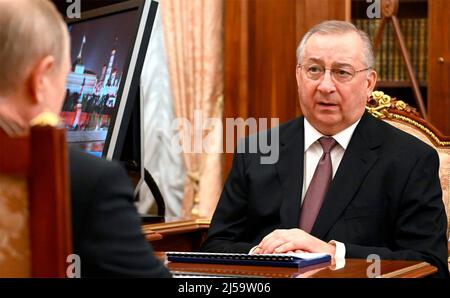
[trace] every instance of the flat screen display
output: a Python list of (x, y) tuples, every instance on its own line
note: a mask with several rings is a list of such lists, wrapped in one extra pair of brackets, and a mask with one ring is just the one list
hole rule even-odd
[(71, 38), (71, 53), (72, 69), (67, 79), (66, 88), (67, 93), (61, 114), (66, 126), (68, 143), (76, 144), (84, 150), (94, 155), (100, 156), (104, 155), (105, 144), (109, 131), (114, 127), (113, 123), (121, 97), (129, 61), (129, 57), (134, 45), (139, 17), (139, 9), (134, 9), (82, 21), (77, 23), (69, 24), (69, 30)]

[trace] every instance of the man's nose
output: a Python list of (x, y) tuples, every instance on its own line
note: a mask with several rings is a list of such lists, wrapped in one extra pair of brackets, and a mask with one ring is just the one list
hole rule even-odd
[(330, 93), (335, 91), (336, 89), (336, 87), (331, 75), (331, 71), (327, 69), (324, 74), (318, 86), (318, 90), (321, 92), (326, 93)]

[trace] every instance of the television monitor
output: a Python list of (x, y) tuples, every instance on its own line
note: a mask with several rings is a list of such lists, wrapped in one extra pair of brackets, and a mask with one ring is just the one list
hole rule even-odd
[(67, 19), (71, 40), (71, 50), (72, 68), (67, 80), (66, 87), (67, 91), (61, 114), (66, 126), (68, 143), (96, 156), (121, 161), (125, 166), (135, 186), (135, 194), (138, 198), (138, 191), (145, 176), (143, 164), (143, 145), (141, 141), (143, 137), (142, 120), (143, 103), (140, 97), (140, 78), (159, 2), (151, 0), (132, 0), (83, 12), (80, 19)]
[(121, 161), (125, 166), (135, 186), (135, 198), (137, 198), (141, 183), (145, 182), (154, 196), (158, 206), (158, 216), (141, 215), (143, 221), (156, 222), (164, 220), (165, 203), (155, 182), (143, 165), (143, 104), (140, 87), (140, 78), (159, 2), (152, 0), (133, 0), (84, 12), (80, 19), (67, 19), (71, 40), (72, 69), (66, 84), (67, 92), (61, 115), (66, 125), (68, 142), (96, 156)]
[(140, 114), (142, 103), (139, 98), (141, 73), (156, 14), (158, 3), (150, 0), (133, 0), (83, 12), (80, 19), (67, 19), (68, 26), (71, 38), (71, 47), (72, 69), (68, 77), (66, 85), (67, 93), (61, 114), (67, 129), (67, 139), (69, 143), (80, 147), (91, 154), (109, 159), (121, 160), (141, 168), (142, 153), (141, 138), (141, 119)]

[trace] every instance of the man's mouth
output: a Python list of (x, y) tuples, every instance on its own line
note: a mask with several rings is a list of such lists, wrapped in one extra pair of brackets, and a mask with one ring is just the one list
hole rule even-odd
[(322, 106), (331, 106), (329, 107), (337, 106), (337, 105), (336, 103), (322, 102), (317, 103)]

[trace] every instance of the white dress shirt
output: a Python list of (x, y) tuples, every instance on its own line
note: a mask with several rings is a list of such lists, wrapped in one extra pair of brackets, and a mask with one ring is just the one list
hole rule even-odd
[[(304, 118), (304, 166), (302, 195), (301, 197), (302, 203), (319, 161), (323, 153), (322, 147), (318, 141), (318, 139), (325, 136), (318, 131)], [(342, 131), (332, 136), (337, 142), (336, 146), (331, 150), (330, 154), (332, 165), (332, 177), (334, 178), (341, 161), (356, 127), (361, 119)], [(329, 244), (334, 244), (336, 248), (335, 258), (345, 258), (345, 245), (339, 241), (332, 240)]]

